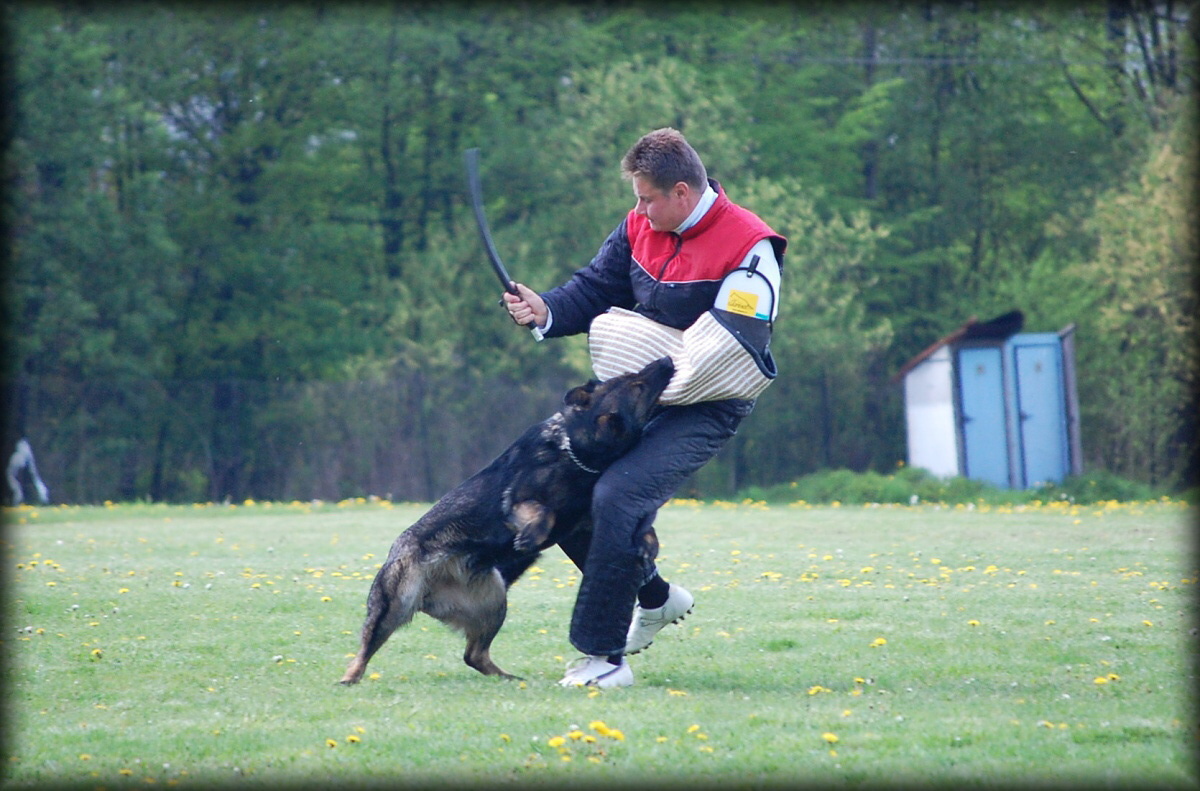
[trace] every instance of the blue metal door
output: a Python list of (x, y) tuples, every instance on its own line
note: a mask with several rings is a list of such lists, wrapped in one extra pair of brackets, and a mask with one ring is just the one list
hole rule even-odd
[(1068, 472), (1069, 458), (1062, 387), (1061, 352), (1057, 337), (1053, 336), (1049, 342), (1014, 345), (1021, 466), (1024, 480), (1019, 483), (1026, 489), (1047, 482), (1061, 482)]
[(1006, 488), (1010, 487), (1009, 456), (1004, 401), (1002, 353), (999, 347), (961, 348), (958, 352), (958, 370), (964, 465), (964, 476)]

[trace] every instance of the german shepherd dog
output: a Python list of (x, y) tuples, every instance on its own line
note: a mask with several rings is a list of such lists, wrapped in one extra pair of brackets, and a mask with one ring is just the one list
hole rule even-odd
[[(561, 411), (529, 429), (490, 464), (442, 497), (430, 510), (396, 539), (370, 588), (360, 648), (339, 683), (350, 685), (359, 682), (370, 659), (399, 627), (408, 624), (418, 610), (463, 632), (467, 639), (464, 663), (484, 674), (515, 678), (498, 667), (490, 658), (490, 645), (506, 619), (506, 590), (535, 561), (540, 553), (574, 530), (590, 530), (591, 491), (600, 473), (637, 443), (675, 369), (669, 357), (651, 363), (638, 373), (618, 376), (601, 383), (593, 380), (566, 393)], [(657, 541), (652, 532), (646, 543), (652, 552)]]

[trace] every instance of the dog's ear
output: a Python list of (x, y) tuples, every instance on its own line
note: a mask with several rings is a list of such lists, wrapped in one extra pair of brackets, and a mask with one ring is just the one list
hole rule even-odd
[(564, 397), (564, 405), (571, 407), (586, 408), (590, 405), (593, 392), (600, 383), (598, 380), (591, 380), (587, 383), (568, 391)]

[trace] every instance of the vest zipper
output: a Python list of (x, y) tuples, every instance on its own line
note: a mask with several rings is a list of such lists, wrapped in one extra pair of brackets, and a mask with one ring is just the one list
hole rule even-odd
[(681, 234), (676, 234), (676, 244), (674, 252), (666, 259), (660, 268), (654, 288), (654, 307), (657, 308), (657, 297), (659, 289), (662, 287), (663, 283), (662, 279), (669, 264), (680, 254), (683, 241)]

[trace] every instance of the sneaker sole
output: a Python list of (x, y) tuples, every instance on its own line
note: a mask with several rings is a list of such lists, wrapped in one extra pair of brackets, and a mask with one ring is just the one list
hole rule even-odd
[[(675, 619), (663, 626), (662, 628), (682, 622), (693, 611), (694, 605), (690, 607), (686, 611)], [(634, 651), (628, 652), (625, 655), (629, 656), (638, 654), (647, 649), (654, 643), (653, 639), (644, 646)]]
[(588, 681), (574, 681), (568, 682), (564, 679), (558, 682), (559, 686), (566, 688), (579, 688), (583, 687), (592, 688), (616, 688), (632, 685), (632, 679), (629, 684), (608, 685), (604, 685), (599, 682), (620, 672), (622, 668), (618, 667), (613, 670), (587, 680)]

